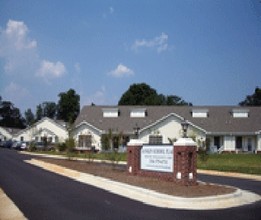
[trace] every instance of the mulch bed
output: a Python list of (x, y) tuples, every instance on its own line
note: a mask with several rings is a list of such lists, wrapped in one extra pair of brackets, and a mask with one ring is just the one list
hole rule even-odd
[(175, 196), (188, 197), (192, 198), (197, 197), (210, 196), (221, 195), (235, 192), (235, 189), (230, 187), (217, 185), (206, 183), (199, 183), (195, 186), (183, 186), (176, 184), (172, 182), (163, 181), (156, 178), (135, 176), (128, 174), (126, 170), (126, 166), (122, 165), (114, 165), (106, 163), (85, 162), (81, 161), (71, 160), (43, 158), (36, 158), (46, 162), (51, 163), (82, 172), (91, 174), (103, 177), (120, 182), (126, 183), (132, 185), (154, 190), (155, 191), (166, 194)]

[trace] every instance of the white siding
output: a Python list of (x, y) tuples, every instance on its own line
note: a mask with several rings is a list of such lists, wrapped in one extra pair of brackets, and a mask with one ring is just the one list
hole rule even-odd
[(224, 136), (224, 151), (235, 151), (235, 136)]
[(8, 132), (7, 131), (5, 128), (0, 127), (0, 138), (2, 141), (12, 139), (12, 135)]
[(77, 146), (79, 139), (78, 140), (79, 135), (91, 135), (92, 137), (92, 145), (95, 146), (95, 149), (100, 150), (101, 150), (101, 137), (99, 132), (95, 130), (87, 124), (84, 123), (78, 127), (76, 127), (73, 131), (73, 136), (76, 142), (76, 146)]
[(34, 141), (36, 137), (42, 137), (46, 136), (47, 137), (52, 138), (52, 142), (54, 142), (58, 139), (59, 142), (64, 142), (68, 137), (68, 133), (65, 127), (63, 127), (59, 125), (52, 120), (47, 118), (46, 118), (32, 126), (27, 129), (24, 130), (17, 135), (16, 135), (14, 139), (18, 141), (20, 141), (22, 137), (23, 139), (23, 140), (27, 142)]
[[(145, 143), (149, 143), (149, 136), (155, 134), (162, 135), (163, 139), (163, 143), (165, 144), (169, 143), (169, 139), (173, 140), (182, 137), (183, 133), (181, 126), (181, 120), (173, 116), (171, 116), (154, 125), (154, 126), (147, 129), (141, 133), (140, 137)], [(189, 126), (187, 133), (189, 137), (195, 137), (200, 140), (204, 140), (205, 138), (205, 134), (196, 128), (192, 126)]]
[(259, 151), (261, 151), (261, 134), (258, 134), (257, 137), (257, 148), (255, 148)]

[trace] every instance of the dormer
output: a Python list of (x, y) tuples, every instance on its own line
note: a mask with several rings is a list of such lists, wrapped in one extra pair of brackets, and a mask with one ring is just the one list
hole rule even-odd
[(238, 108), (236, 109), (232, 109), (232, 114), (233, 118), (248, 118), (249, 116), (249, 109), (242, 109)]
[(103, 113), (103, 117), (106, 118), (115, 118), (119, 117), (119, 109), (117, 108), (104, 108), (102, 109)]
[(207, 109), (192, 109), (192, 110), (191, 114), (192, 112), (192, 117), (195, 118), (207, 118), (209, 114), (209, 110)]
[(142, 118), (146, 117), (147, 113), (146, 108), (134, 108), (136, 109), (131, 109), (130, 116), (132, 118)]

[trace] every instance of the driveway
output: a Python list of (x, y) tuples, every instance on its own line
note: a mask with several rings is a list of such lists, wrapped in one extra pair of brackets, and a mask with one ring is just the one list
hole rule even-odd
[[(261, 219), (261, 202), (236, 208), (210, 211), (193, 211), (157, 208), (113, 194), (101, 189), (74, 181), (68, 178), (60, 176), (25, 163), (25, 159), (30, 159), (33, 157), (26, 155), (21, 155), (14, 151), (0, 148), (0, 186), (5, 192), (9, 196), (28, 219), (115, 219), (209, 219), (228, 219), (232, 217), (236, 219)], [(199, 179), (203, 180), (208, 179), (212, 182), (221, 182), (234, 184), (257, 193), (261, 193), (257, 187), (258, 182), (224, 177), (216, 177), (199, 175)]]

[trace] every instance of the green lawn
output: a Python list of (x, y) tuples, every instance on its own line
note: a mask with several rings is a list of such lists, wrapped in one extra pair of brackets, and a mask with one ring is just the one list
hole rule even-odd
[[(212, 155), (208, 155), (206, 161), (202, 161), (198, 154), (197, 161), (197, 169), (214, 170), (221, 171), (234, 172), (252, 174), (256, 174), (261, 175), (261, 155), (251, 154), (216, 154)], [(106, 160), (111, 160), (112, 162), (123, 161), (127, 160), (127, 153), (119, 154), (102, 153), (94, 154), (73, 153), (68, 157), (78, 157), (87, 159), (91, 160), (95, 159)], [(68, 156), (66, 153), (48, 152), (50, 154), (56, 154), (61, 155)], [(41, 153), (47, 153), (46, 151)]]
[(197, 164), (198, 169), (216, 170), (221, 171), (227, 171), (243, 173), (252, 174), (256, 174), (261, 175), (261, 155), (251, 154), (217, 154), (213, 155), (209, 155), (206, 161), (204, 162), (202, 161), (198, 155)]

